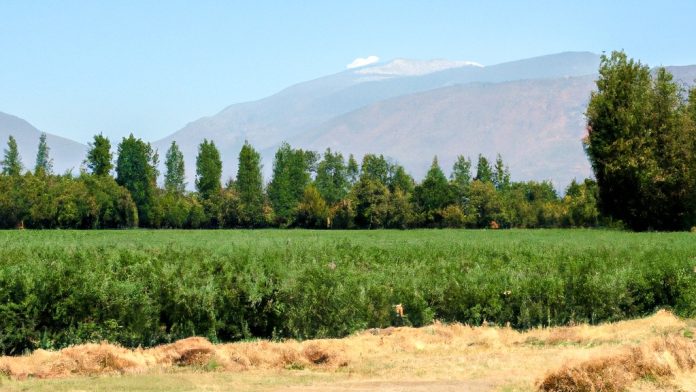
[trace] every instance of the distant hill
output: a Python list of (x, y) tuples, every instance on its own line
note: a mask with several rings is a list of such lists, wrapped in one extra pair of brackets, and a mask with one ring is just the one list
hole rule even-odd
[[(0, 155), (7, 147), (7, 141), (11, 134), (17, 141), (19, 152), (25, 169), (33, 170), (38, 147), (39, 139), (41, 132), (25, 120), (15, 116), (0, 112)], [(50, 149), (49, 155), (53, 160), (54, 172), (59, 173), (63, 173), (70, 170), (77, 175), (82, 161), (84, 160), (86, 152), (86, 146), (77, 142), (58, 136), (47, 133), (47, 143)]]
[[(400, 59), (392, 62), (355, 69), (292, 86), (270, 97), (257, 101), (233, 105), (213, 116), (196, 120), (172, 135), (153, 144), (163, 153), (174, 139), (181, 145), (186, 159), (188, 182), (193, 183), (197, 145), (205, 138), (214, 140), (221, 150), (226, 178), (235, 174), (237, 154), (246, 139), (263, 152), (266, 174), (270, 172), (274, 149), (284, 140), (293, 145), (304, 145), (321, 150), (330, 146), (342, 152), (360, 154), (364, 151), (383, 152), (406, 165), (407, 169), (417, 175), (426, 169), (432, 156), (427, 158), (428, 163), (423, 168), (421, 160), (413, 160), (412, 156), (431, 155), (431, 151), (407, 138), (413, 136), (422, 143), (425, 135), (429, 135), (428, 145), (448, 145), (448, 150), (440, 152), (443, 162), (452, 161), (455, 153), (469, 153), (472, 145), (481, 146), (480, 152), (489, 152), (493, 146), (456, 140), (444, 140), (453, 134), (460, 134), (465, 124), (451, 123), (437, 134), (430, 131), (445, 123), (425, 111), (416, 123), (421, 128), (417, 131), (411, 127), (413, 134), (400, 133), (402, 139), (392, 140), (394, 146), (385, 150), (378, 150), (385, 145), (370, 145), (369, 139), (362, 139), (365, 135), (378, 133), (389, 128), (384, 116), (376, 115), (362, 121), (355, 118), (361, 113), (376, 113), (374, 109), (366, 110), (371, 105), (392, 105), (396, 102), (411, 102), (397, 98), (428, 91), (444, 89), (432, 96), (438, 96), (441, 105), (451, 105), (451, 111), (464, 110), (468, 103), (456, 101), (461, 95), (449, 100), (440, 95), (459, 90), (446, 88), (474, 83), (479, 86), (471, 91), (483, 93), (498, 83), (526, 80), (562, 79), (595, 74), (599, 63), (599, 55), (585, 52), (569, 52), (483, 67), (471, 62), (448, 62), (441, 60), (426, 62)], [(579, 152), (581, 162), (567, 162), (560, 165), (558, 171), (589, 174), (579, 139), (576, 148)], [(495, 139), (494, 135), (476, 133), (497, 131), (483, 127), (470, 127), (469, 137), (482, 140)], [(479, 105), (480, 119), (475, 112), (469, 114), (469, 121), (481, 122), (486, 115), (486, 108)], [(359, 131), (338, 125), (341, 119), (349, 119), (363, 128)], [(588, 97), (577, 94), (577, 102), (568, 103), (571, 110), (577, 110)], [(409, 114), (389, 106), (392, 113), (403, 113), (413, 119), (418, 112), (411, 106)], [(574, 134), (582, 135), (583, 124), (576, 121)], [(496, 148), (503, 154), (511, 150), (500, 142)], [(348, 142), (350, 131), (359, 136)], [(569, 181), (566, 174), (552, 177)], [(509, 118), (510, 128), (514, 128), (514, 118)], [(542, 84), (554, 89), (559, 84)], [(331, 136), (322, 137), (322, 131), (330, 132)], [(519, 117), (520, 125), (528, 120)], [(346, 133), (338, 138), (341, 128)], [(568, 166), (586, 168), (576, 170)], [(311, 142), (310, 137), (316, 138), (317, 142)], [(540, 122), (535, 127), (544, 128)], [(389, 131), (381, 139), (388, 138)]]
[[(161, 162), (172, 140), (176, 140), (184, 153), (188, 186), (194, 185), (196, 149), (203, 139), (213, 140), (221, 151), (224, 179), (236, 175), (237, 154), (246, 139), (262, 152), (265, 175), (269, 179), (275, 150), (283, 140), (294, 146), (322, 151), (328, 147), (346, 154), (353, 153), (359, 160), (364, 153), (381, 153), (402, 164), (417, 178), (421, 178), (435, 154), (447, 173), (458, 154), (468, 155), (474, 160), (479, 152), (493, 159), (498, 152), (510, 166), (514, 180), (550, 179), (561, 189), (572, 180), (591, 176), (590, 166), (584, 153), (581, 140), (585, 133), (584, 112), (596, 78), (600, 56), (589, 52), (568, 52), (487, 66), (468, 61), (399, 59), (349, 70), (291, 86), (262, 100), (231, 105), (215, 115), (195, 120), (171, 135), (152, 144), (160, 151)], [(0, 112), (0, 144), (4, 145), (10, 133), (17, 138), (24, 164), (28, 168), (33, 168), (40, 132), (25, 120)], [(71, 170), (77, 173), (85, 155), (86, 145), (49, 134), (48, 141), (56, 172)], [(676, 80), (684, 85), (692, 85), (696, 79), (696, 66), (669, 66)]]

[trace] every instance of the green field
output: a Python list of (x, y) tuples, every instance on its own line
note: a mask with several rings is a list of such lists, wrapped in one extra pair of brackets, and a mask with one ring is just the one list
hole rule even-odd
[[(193, 335), (205, 336), (215, 342), (255, 338), (303, 338), (344, 336), (356, 330), (393, 325), (423, 325), (436, 319), (476, 324), (486, 322), (522, 328), (578, 322), (603, 322), (647, 315), (664, 306), (687, 318), (696, 315), (696, 235), (689, 233), (635, 233), (593, 230), (522, 230), (306, 231), (302, 230), (168, 231), (129, 230), (125, 231), (2, 231), (0, 240), (0, 352), (13, 355), (37, 348), (56, 348), (80, 342), (106, 340), (133, 347), (154, 345)], [(392, 306), (401, 303), (405, 309), (405, 319), (396, 317)]]

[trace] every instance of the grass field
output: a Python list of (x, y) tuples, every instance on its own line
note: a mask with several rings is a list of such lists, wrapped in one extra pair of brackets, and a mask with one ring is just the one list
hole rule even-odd
[[(139, 389), (172, 384), (172, 390), (222, 390), (237, 385), (243, 389), (270, 390), (289, 385), (301, 388), (339, 382), (338, 390), (367, 390), (390, 385), (401, 391), (402, 382), (428, 390), (490, 390), (490, 378), (510, 373), (516, 361), (527, 361), (518, 377), (494, 386), (508, 391), (532, 389), (543, 373), (563, 365), (561, 359), (589, 359), (591, 354), (620, 350), (666, 335), (649, 323), (635, 324), (598, 342), (589, 337), (564, 339), (534, 336), (539, 326), (592, 324), (644, 317), (664, 307), (687, 319), (696, 315), (696, 235), (689, 233), (636, 233), (596, 230), (519, 230), (307, 231), (301, 230), (215, 231), (2, 231), (0, 235), (0, 349), (4, 354), (17, 355), (41, 348), (50, 350), (88, 342), (107, 341), (129, 347), (150, 347), (197, 335), (216, 342), (344, 337), (366, 329), (411, 326), (428, 328), (436, 320), (488, 326), (475, 331), (506, 331), (504, 336), (485, 342), (486, 351), (461, 351), (461, 347), (478, 346), (481, 338), (466, 333), (456, 345), (435, 341), (429, 356), (422, 353), (423, 338), (395, 335), (393, 345), (373, 353), (344, 350), (348, 365), (329, 371), (280, 362), (280, 368), (248, 369), (238, 373), (173, 368), (117, 378), (73, 379), (52, 382), (32, 381), (6, 381), (4, 387), (15, 389)], [(667, 334), (692, 340), (693, 328), (675, 319)], [(644, 337), (631, 339), (630, 330), (641, 325)], [(395, 304), (403, 305), (404, 318), (396, 315)], [(480, 363), (473, 373), (466, 363)], [(354, 345), (352, 336), (339, 347)], [(680, 365), (671, 378), (679, 380)], [(509, 327), (529, 333), (522, 336)]]
[[(0, 233), (0, 348), (4, 354), (17, 354), (38, 348), (57, 348), (85, 342), (106, 340), (130, 347), (156, 345), (195, 335), (219, 342), (256, 338), (311, 338), (340, 337), (367, 328), (405, 325), (422, 326), (437, 320), (480, 325), (484, 322), (524, 329), (544, 325), (603, 322), (646, 316), (661, 308), (673, 309), (679, 316), (690, 317), (696, 313), (696, 235), (689, 233), (634, 233), (592, 230), (517, 230), (495, 231), (440, 230), (389, 231), (312, 231), (294, 230), (224, 231), (5, 231)], [(403, 304), (405, 318), (395, 316), (395, 304)]]

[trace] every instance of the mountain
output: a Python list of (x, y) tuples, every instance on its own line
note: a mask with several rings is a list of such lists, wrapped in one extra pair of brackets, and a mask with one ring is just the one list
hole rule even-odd
[(447, 170), (451, 167), (457, 155), (462, 154), (475, 159), (479, 152), (494, 160), (496, 153), (501, 153), (516, 179), (552, 179), (554, 183), (566, 185), (572, 178), (582, 179), (590, 174), (590, 168), (581, 145), (585, 130), (583, 114), (596, 77), (590, 76), (517, 81), (497, 83), (474, 83), (446, 87), (385, 100), (337, 117), (296, 139), (297, 146), (321, 151), (327, 147), (361, 156), (367, 153), (382, 153), (396, 159), (418, 178), (424, 176), (434, 156), (438, 156), (440, 164)]
[[(25, 120), (15, 116), (0, 112), (0, 142), (4, 151), (8, 139), (11, 134), (16, 140), (18, 145), (18, 149), (25, 169), (33, 170), (38, 149), (38, 145), (41, 132)], [(86, 151), (86, 146), (74, 141), (58, 136), (47, 133), (47, 143), (50, 149), (49, 154), (50, 158), (53, 159), (54, 172), (61, 173), (72, 170), (73, 173), (77, 174), (81, 164), (85, 157)]]
[[(270, 173), (274, 150), (283, 140), (295, 145), (302, 143), (322, 151), (331, 145), (320, 145), (308, 141), (308, 135), (318, 136), (320, 130), (335, 132), (338, 118), (352, 112), (367, 113), (362, 110), (372, 105), (392, 99), (434, 90), (450, 87), (478, 83), (480, 92), (499, 83), (526, 80), (562, 79), (595, 74), (599, 63), (599, 55), (585, 52), (569, 52), (483, 67), (473, 62), (452, 62), (445, 60), (420, 61), (400, 59), (384, 64), (376, 64), (347, 71), (292, 86), (272, 96), (256, 101), (232, 105), (215, 115), (194, 121), (172, 135), (153, 144), (163, 155), (173, 139), (181, 146), (186, 159), (188, 183), (192, 185), (195, 172), (195, 160), (198, 144), (205, 138), (213, 140), (221, 151), (225, 177), (235, 175), (237, 154), (246, 139), (262, 152), (266, 174)], [(425, 168), (409, 163), (410, 157), (423, 154), (419, 149), (393, 148), (390, 157), (406, 164), (407, 169), (419, 174)], [(401, 134), (402, 139), (393, 143), (409, 145), (409, 137), (418, 138), (439, 120), (435, 118), (424, 117), (419, 120), (420, 130), (411, 129), (414, 134)], [(331, 144), (333, 148), (346, 153), (360, 153), (368, 149), (380, 153), (375, 146), (357, 141), (346, 144)], [(368, 121), (363, 121), (361, 126), (374, 130), (386, 129), (381, 117), (375, 115)], [(461, 153), (470, 150), (456, 140), (443, 141)], [(447, 103), (455, 112), (461, 103), (450, 99)], [(461, 132), (461, 126), (450, 128), (450, 134)], [(445, 162), (454, 159), (451, 153), (441, 157)], [(437, 134), (431, 133), (432, 137), (450, 137), (444, 133)], [(581, 134), (584, 127), (579, 123), (577, 134)], [(583, 101), (572, 103), (573, 108), (582, 105)], [(432, 140), (433, 144), (444, 144), (439, 140)], [(582, 152), (579, 140), (577, 148)], [(478, 135), (483, 139), (488, 135)]]

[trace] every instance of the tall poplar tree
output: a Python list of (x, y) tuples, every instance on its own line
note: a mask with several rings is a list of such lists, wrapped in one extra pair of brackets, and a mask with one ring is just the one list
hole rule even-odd
[(36, 159), (35, 170), (35, 174), (52, 174), (53, 162), (49, 155), (50, 148), (48, 146), (46, 140), (46, 133), (42, 133), (40, 137)]
[(165, 165), (166, 170), (164, 180), (164, 186), (167, 191), (182, 194), (185, 190), (186, 185), (185, 178), (185, 166), (183, 154), (180, 150), (176, 142), (173, 140), (166, 154)]
[(94, 140), (87, 146), (89, 148), (85, 162), (87, 167), (94, 175), (101, 176), (105, 176), (109, 174), (113, 166), (112, 161), (111, 144), (109, 139), (101, 134), (94, 136)]
[(4, 150), (4, 158), (2, 162), (0, 162), (2, 165), (2, 173), (5, 175), (15, 176), (19, 176), (23, 170), (23, 166), (21, 162), (21, 158), (19, 154), (17, 145), (16, 141), (14, 137), (10, 135), (8, 140), (7, 149)]
[(422, 183), (415, 188), (414, 195), (414, 199), (422, 211), (431, 212), (442, 208), (453, 203), (454, 199), (452, 190), (448, 181), (438, 162), (437, 157), (434, 157), (432, 164)]
[(264, 202), (263, 187), (263, 179), (261, 169), (261, 160), (260, 155), (246, 140), (239, 154), (238, 170), (235, 185), (239, 194), (240, 206), (240, 222), (244, 225), (253, 227), (258, 226), (263, 224), (263, 206)]
[(209, 141), (206, 139), (200, 144), (196, 163), (196, 188), (203, 199), (208, 199), (220, 193), (221, 186), (222, 163), (219, 151), (213, 141)]
[(146, 143), (140, 139), (136, 139), (132, 134), (127, 138), (123, 138), (122, 141), (118, 146), (118, 155), (116, 167), (117, 178), (116, 179), (117, 183), (129, 190), (138, 210), (139, 222), (148, 225), (154, 224), (154, 199), (156, 187), (156, 170), (154, 166), (154, 153), (149, 143)]
[(350, 154), (348, 160), (346, 169), (347, 171), (347, 176), (349, 183), (351, 187), (358, 181), (359, 175), (360, 170), (357, 162), (353, 155), (354, 154)]
[(300, 149), (292, 149), (289, 144), (283, 143), (276, 152), (273, 165), (273, 175), (267, 191), (269, 199), (279, 223), (282, 225), (290, 224), (294, 216), (298, 204), (304, 195), (305, 189), (311, 181), (310, 171), (315, 159), (313, 154), (304, 151)]
[(316, 187), (324, 200), (331, 206), (344, 198), (347, 194), (349, 190), (350, 183), (349, 183), (347, 167), (342, 154), (338, 153), (334, 153), (328, 148), (323, 155), (323, 160), (318, 164), (317, 173), (315, 181)]
[(510, 185), (510, 174), (509, 169), (504, 163), (500, 154), (498, 154), (496, 160), (493, 175), (493, 182), (496, 188), (496, 190), (500, 191), (508, 189)]
[(480, 154), (479, 153), (477, 165), (476, 175), (475, 179), (482, 182), (493, 182), (493, 170), (487, 158)]

